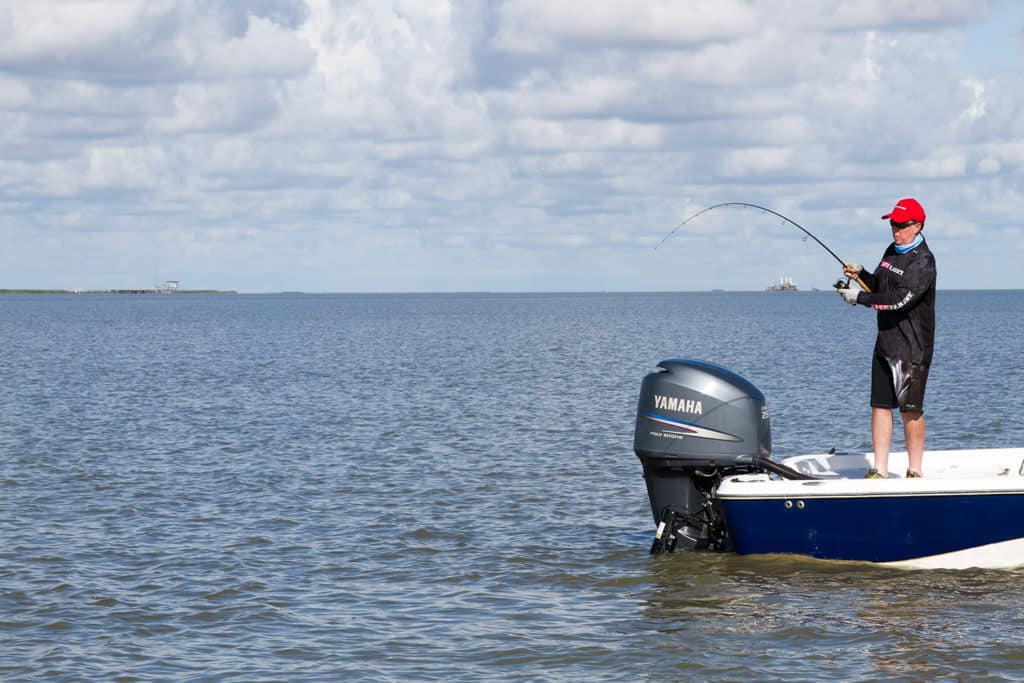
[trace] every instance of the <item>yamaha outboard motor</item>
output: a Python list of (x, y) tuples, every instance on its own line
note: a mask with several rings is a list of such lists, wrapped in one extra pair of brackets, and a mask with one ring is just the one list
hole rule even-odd
[(646, 375), (642, 385), (635, 428), (634, 449), (642, 464), (652, 511), (658, 530), (650, 552), (673, 551), (680, 539), (687, 548), (731, 549), (728, 533), (714, 493), (723, 476), (762, 470), (771, 453), (770, 424), (764, 394), (748, 380), (722, 367), (702, 361), (673, 359), (658, 363), (659, 370)]

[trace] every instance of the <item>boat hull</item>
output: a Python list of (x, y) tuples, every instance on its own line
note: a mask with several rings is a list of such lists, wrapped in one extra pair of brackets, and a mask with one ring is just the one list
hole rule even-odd
[(921, 559), (1024, 538), (1024, 493), (984, 494), (841, 498), (817, 498), (750, 500), (722, 500), (725, 517), (737, 554), (778, 553), (795, 553), (819, 558), (890, 563)]
[(797, 470), (816, 473), (823, 478), (806, 481), (778, 480), (766, 474), (738, 475), (725, 478), (716, 492), (735, 551), (740, 554), (792, 553), (824, 559), (873, 562), (913, 567), (1012, 567), (1024, 564), (1024, 450), (1018, 449), (981, 449), (973, 451), (934, 452), (926, 462), (934, 476), (917, 479), (893, 478), (882, 480), (863, 479), (866, 455), (804, 456), (786, 461)]

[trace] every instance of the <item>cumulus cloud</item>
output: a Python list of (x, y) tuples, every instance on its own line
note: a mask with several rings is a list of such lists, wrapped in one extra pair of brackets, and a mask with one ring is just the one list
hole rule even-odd
[[(917, 195), (928, 208), (934, 251), (955, 260), (957, 241), (1018, 236), (1024, 162), (1024, 89), (1016, 66), (983, 69), (964, 55), (980, 41), (1007, 41), (995, 55), (1019, 55), (1020, 11), (1009, 3), (905, 0), (749, 1), (554, 2), (537, 0), (260, 0), (249, 3), (152, 0), (105, 2), (71, 0), (0, 5), (0, 237), (7, 246), (0, 259), (11, 286), (125, 286), (136, 283), (67, 280), (31, 255), (35, 237), (45, 232), (51, 249), (65, 249), (64, 272), (94, 279), (103, 267), (68, 268), (82, 252), (102, 261), (132, 253), (145, 270), (158, 260), (181, 280), (204, 286), (327, 290), (455, 287), (445, 276), (459, 269), (458, 288), (686, 289), (670, 257), (651, 261), (653, 245), (687, 212), (718, 201), (749, 200), (798, 215), (865, 261), (882, 248), (877, 218), (898, 196)], [(766, 226), (758, 214), (743, 217), (744, 233), (733, 259), (788, 258), (794, 236)], [(756, 287), (766, 273), (722, 270), (709, 256), (686, 262), (699, 286)], [(720, 254), (734, 215), (704, 221), (676, 241), (689, 254)], [(830, 279), (832, 263), (798, 260), (804, 279)], [(86, 239), (120, 244), (117, 250), (82, 249)], [(572, 260), (572, 280), (559, 281), (558, 260)], [(993, 33), (992, 27), (1015, 22), (1018, 35)], [(127, 268), (118, 261), (106, 269), (122, 278)], [(990, 228), (977, 232), (978, 215)]]
[(551, 2), (544, 0), (514, 0), (500, 3), (498, 29), (493, 40), (495, 48), (517, 52), (554, 52), (562, 49), (566, 43), (584, 48), (596, 46), (600, 48), (627, 46), (649, 49), (653, 47), (683, 46), (739, 38), (756, 28), (756, 15), (750, 4), (736, 0), (694, 0), (685, 4), (666, 0), (653, 0), (642, 3), (624, 3), (613, 0), (594, 0), (586, 5)]
[(17, 72), (49, 78), (79, 79), (96, 82), (152, 82), (156, 80), (252, 78), (290, 75), (304, 69), (311, 55), (308, 46), (291, 30), (257, 14), (246, 17), (244, 32), (237, 33), (226, 12), (206, 3), (134, 0), (68, 0), (56, 2), (8, 3), (0, 12), (0, 33), (6, 38), (0, 45), (0, 64)]

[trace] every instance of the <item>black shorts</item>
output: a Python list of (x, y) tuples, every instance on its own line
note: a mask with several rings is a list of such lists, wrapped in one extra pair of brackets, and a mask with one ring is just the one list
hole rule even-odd
[(929, 365), (894, 359), (887, 359), (875, 353), (872, 368), (871, 407), (892, 409), (897, 408), (902, 412), (923, 412), (923, 402), (929, 369)]

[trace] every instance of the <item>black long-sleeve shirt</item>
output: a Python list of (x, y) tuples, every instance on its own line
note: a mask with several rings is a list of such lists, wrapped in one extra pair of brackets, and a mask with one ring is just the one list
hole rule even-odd
[(878, 333), (874, 352), (884, 357), (919, 363), (930, 364), (934, 345), (936, 266), (934, 256), (925, 242), (904, 254), (898, 254), (893, 243), (886, 249), (878, 266), (872, 274), (862, 268), (860, 277), (872, 292), (860, 292), (856, 303), (875, 308), (878, 313)]

